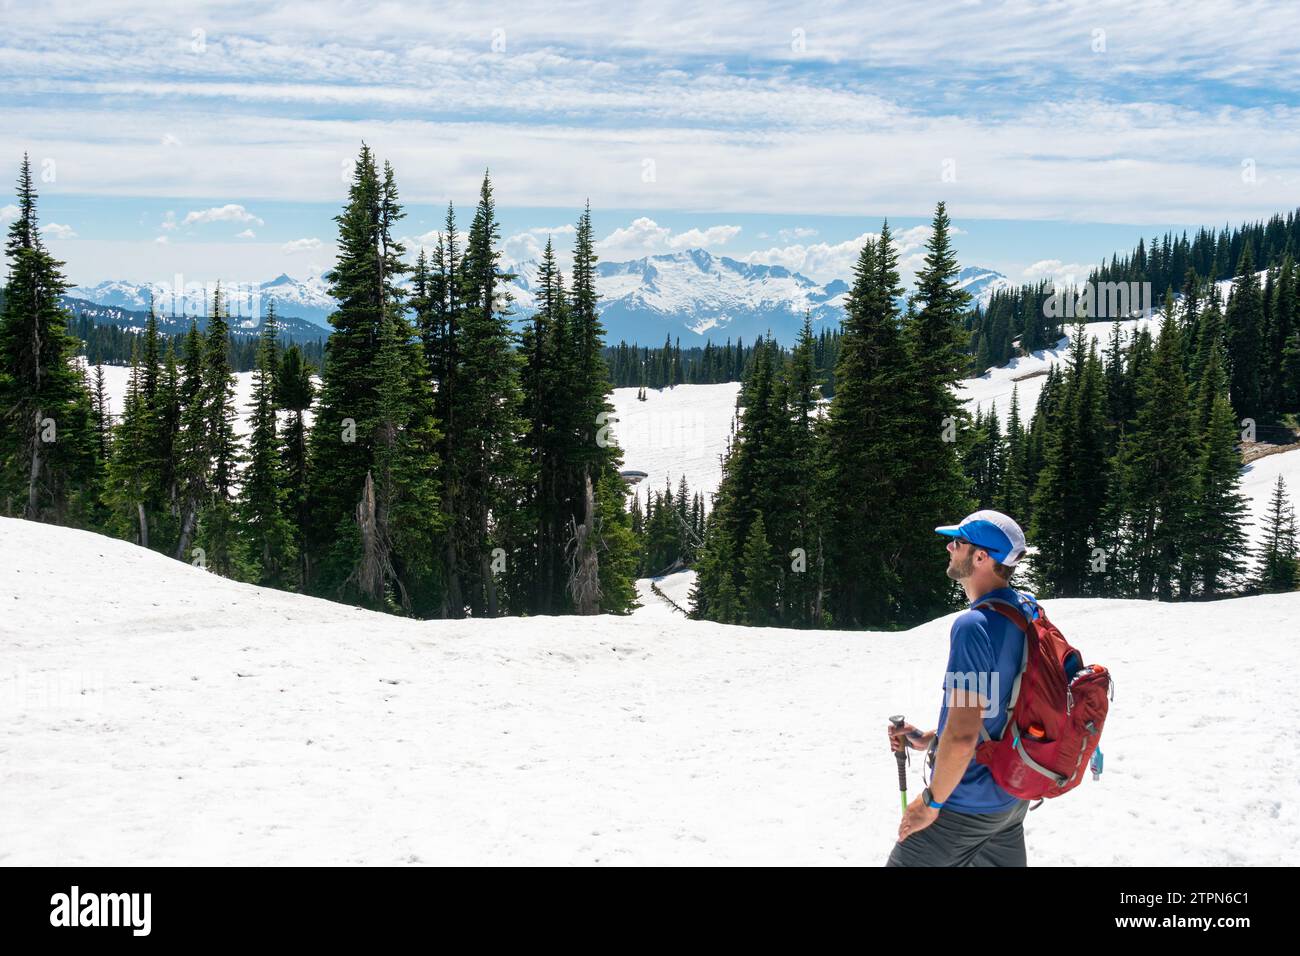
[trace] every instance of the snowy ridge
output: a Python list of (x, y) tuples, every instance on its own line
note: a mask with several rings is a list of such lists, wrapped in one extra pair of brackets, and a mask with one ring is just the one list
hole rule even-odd
[(1015, 288), (1015, 284), (1004, 275), (993, 270), (975, 266), (963, 268), (957, 276), (957, 287), (966, 291), (972, 295), (972, 306), (987, 307), (994, 293)]
[[(849, 284), (844, 278), (822, 284), (779, 265), (744, 262), (696, 248), (623, 262), (597, 263), (601, 315), (608, 342), (628, 341), (657, 347), (666, 336), (687, 345), (702, 344), (705, 338), (753, 340), (769, 333), (787, 347), (796, 341), (805, 313), (810, 315), (816, 333), (827, 323), (835, 329), (842, 320)], [(958, 286), (972, 293), (972, 304), (986, 305), (995, 290), (1012, 286), (1009, 279), (993, 270), (969, 266), (958, 275)], [(523, 317), (534, 312), (538, 262), (529, 260), (508, 265), (516, 276), (512, 290), (516, 312)]]
[[(752, 629), (685, 620), (679, 614), (416, 622), (229, 581), (118, 540), (64, 528), (0, 518), (0, 639), (5, 661), (0, 779), (11, 810), (0, 816), (0, 861), (8, 865), (193, 864), (881, 864), (895, 839), (898, 811), (897, 772), (881, 731), (893, 712), (929, 729), (936, 722), (951, 616), (895, 634)], [(1300, 853), (1300, 733), (1286, 721), (1269, 728), (1250, 773), (1241, 774), (1241, 713), (1255, 719), (1288, 707), (1300, 593), (1189, 605), (1077, 600), (1049, 602), (1053, 619), (1090, 658), (1111, 667), (1118, 688), (1103, 740), (1106, 773), (1033, 814), (1025, 828), (1032, 865), (1287, 865)], [(909, 769), (909, 791), (920, 792), (919, 760)], [(1208, 698), (1202, 674), (1217, 676)]]
[[(327, 317), (336, 309), (336, 302), (328, 293), (328, 286), (319, 274), (300, 280), (282, 274), (272, 279), (258, 283), (222, 283), (222, 292), (232, 317), (232, 326), (255, 327), (272, 301), (281, 316), (305, 319), (321, 327), (327, 327)], [(209, 299), (216, 284), (183, 284), (178, 290), (173, 280), (150, 283), (135, 283), (119, 280), (108, 280), (95, 285), (69, 288), (67, 296), (131, 311), (148, 311), (152, 300), (159, 315), (203, 316), (207, 314)]]
[[(751, 341), (770, 330), (782, 343), (793, 344), (806, 312), (810, 312), (815, 326), (829, 319), (836, 326), (843, 315), (843, 300), (849, 286), (841, 279), (822, 284), (781, 266), (749, 263), (723, 256), (715, 256), (703, 249), (692, 249), (622, 262), (598, 262), (597, 285), (607, 342), (616, 344), (620, 339), (644, 345), (661, 345), (665, 336), (681, 337), (684, 344), (701, 344), (706, 336), (718, 341), (740, 338)], [(517, 275), (513, 289), (516, 311), (523, 316), (534, 312), (538, 262), (529, 260), (510, 264), (509, 270)]]
[[(749, 342), (769, 332), (785, 345), (794, 345), (806, 312), (810, 315), (816, 332), (826, 323), (835, 329), (843, 318), (848, 282), (839, 278), (823, 284), (782, 266), (745, 262), (696, 248), (623, 262), (597, 263), (599, 306), (608, 344), (617, 344), (620, 340), (658, 347), (669, 335), (687, 345), (741, 338)], [(273, 299), (280, 315), (299, 317), (325, 327), (335, 304), (319, 275), (300, 280), (282, 275), (252, 286), (224, 285), (234, 321), (262, 314)], [(205, 314), (205, 290), (174, 299), (168, 287), (112, 280), (69, 290), (69, 295), (102, 305), (137, 311), (147, 310), (152, 290), (161, 312), (179, 312), (178, 300), (185, 314)], [(537, 260), (505, 263), (502, 270), (515, 276), (509, 285), (517, 325), (536, 312)], [(958, 275), (958, 285), (972, 293), (975, 303), (986, 305), (994, 290), (1012, 285), (1000, 272), (969, 266)]]

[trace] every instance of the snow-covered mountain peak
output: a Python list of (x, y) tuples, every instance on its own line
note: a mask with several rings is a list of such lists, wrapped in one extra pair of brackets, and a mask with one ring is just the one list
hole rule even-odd
[[(786, 345), (793, 344), (807, 313), (816, 328), (839, 325), (850, 284), (842, 277), (821, 283), (783, 265), (745, 261), (695, 248), (621, 261), (597, 262), (597, 288), (607, 340), (659, 344), (667, 337), (681, 336), (686, 342), (701, 342), (706, 337), (750, 340), (769, 332)], [(281, 317), (298, 317), (323, 327), (336, 306), (326, 282), (319, 274), (301, 279), (282, 273), (267, 281), (246, 285), (222, 283), (233, 316), (256, 316), (273, 300)], [(69, 295), (99, 304), (138, 311), (149, 308), (151, 285), (112, 280), (71, 290)], [(502, 272), (515, 275), (509, 284), (516, 321), (534, 313), (540, 263), (535, 259), (501, 263)], [(959, 275), (958, 284), (972, 293), (977, 303), (986, 305), (994, 291), (1012, 285), (1004, 275), (986, 268), (967, 267)], [(166, 295), (154, 295), (160, 310), (167, 314), (203, 315), (211, 290), (204, 286), (186, 290), (181, 310), (168, 287)]]

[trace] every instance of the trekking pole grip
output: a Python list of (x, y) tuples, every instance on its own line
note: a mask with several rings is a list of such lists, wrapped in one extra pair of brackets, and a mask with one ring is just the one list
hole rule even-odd
[[(901, 797), (903, 811), (906, 812), (907, 802), (907, 788), (906, 769), (907, 755), (906, 750), (908, 743), (906, 739), (899, 738), (900, 747), (895, 754), (897, 764), (899, 783), (899, 789)], [(903, 715), (896, 715), (889, 718), (893, 726), (897, 729), (901, 729), (905, 723)]]

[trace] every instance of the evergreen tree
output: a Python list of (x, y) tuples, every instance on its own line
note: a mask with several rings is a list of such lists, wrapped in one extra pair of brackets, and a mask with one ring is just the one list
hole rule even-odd
[(249, 557), (255, 570), (255, 581), (261, 585), (282, 588), (290, 588), (295, 578), (296, 558), (293, 526), (286, 512), (287, 484), (278, 431), (276, 382), (279, 362), (276, 319), (272, 303), (262, 329), (258, 363), (253, 382), (253, 400), (247, 465), (242, 476), (239, 506), (239, 518)]
[(324, 595), (345, 597), (373, 607), (424, 614), (440, 606), (441, 576), (435, 557), (436, 541), (444, 526), (437, 486), (439, 438), (427, 356), (428, 337), (418, 336), (406, 320), (401, 276), (410, 270), (403, 260), (405, 250), (393, 233), (403, 215), (392, 169), (386, 162), (381, 180), (372, 152), (363, 144), (355, 166), (347, 205), (335, 219), (339, 226), (339, 260), (326, 278), (339, 307), (330, 317), (333, 330), (327, 345), (316, 424), (311, 430), (307, 471), (307, 546), (320, 559), (307, 567), (309, 588)]
[(1289, 497), (1284, 479), (1279, 475), (1275, 484), (1267, 516), (1264, 523), (1265, 536), (1260, 548), (1260, 563), (1255, 580), (1258, 589), (1267, 593), (1277, 593), (1295, 590), (1300, 582), (1300, 561), (1297, 554), (1295, 511)]
[(1242, 251), (1237, 271), (1237, 277), (1228, 300), (1225, 318), (1229, 332), (1228, 343), (1231, 374), (1230, 381), (1230, 398), (1232, 406), (1239, 414), (1259, 420), (1263, 412), (1263, 355), (1265, 324), (1263, 296), (1249, 246)]
[(1099, 579), (1104, 562), (1098, 562), (1093, 550), (1101, 546), (1103, 517), (1107, 488), (1105, 401), (1106, 391), (1101, 363), (1084, 321), (1076, 325), (1058, 414), (1047, 420), (1045, 461), (1036, 483), (1031, 534), (1038, 548), (1033, 567), (1041, 590), (1052, 596), (1081, 596), (1101, 594), (1102, 583)]
[(600, 609), (606, 613), (628, 613), (640, 606), (637, 596), (635, 583), (638, 573), (639, 542), (633, 528), (633, 517), (625, 507), (626, 484), (619, 475), (606, 471), (595, 490), (600, 557), (598, 573), (601, 598)]
[(1182, 343), (1172, 309), (1167, 309), (1151, 359), (1142, 366), (1138, 383), (1139, 409), (1132, 432), (1125, 437), (1118, 457), (1117, 496), (1114, 506), (1119, 511), (1121, 560), (1131, 593), (1136, 597), (1172, 600), (1179, 577), (1188, 573), (1185, 563), (1190, 548), (1189, 531), (1194, 501), (1194, 469), (1191, 416), (1182, 359)]
[(112, 457), (108, 465), (104, 493), (105, 502), (109, 510), (109, 529), (144, 547), (151, 547), (150, 526), (147, 507), (158, 463), (152, 456), (152, 436), (155, 431), (150, 405), (144, 397), (140, 353), (137, 347), (126, 391), (121, 419), (113, 428)]
[(93, 401), (97, 454), (101, 462), (107, 463), (110, 454), (111, 440), (111, 423), (112, 415), (106, 389), (103, 366), (96, 365), (94, 374)]
[(743, 623), (753, 626), (765, 626), (772, 623), (774, 615), (773, 599), (776, 592), (776, 569), (771, 547), (765, 532), (763, 516), (759, 511), (751, 523), (743, 552), (744, 582), (741, 599)]
[(301, 588), (310, 575), (305, 533), (308, 523), (306, 511), (308, 499), (308, 446), (304, 414), (311, 406), (315, 392), (310, 366), (305, 363), (302, 352), (297, 345), (292, 345), (284, 352), (276, 381), (277, 391), (275, 404), (289, 413), (281, 444), (282, 473), (285, 494), (282, 507), (292, 526), (292, 550), (300, 556), (292, 582), (294, 587)]
[(706, 528), (698, 562), (696, 580), (689, 596), (692, 605), (691, 616), (696, 619), (732, 624), (742, 622), (742, 606), (735, 579), (736, 551), (723, 513), (730, 505), (729, 500), (715, 500), (715, 505), (706, 522)]
[(175, 505), (180, 521), (174, 558), (186, 561), (193, 556), (190, 550), (200, 511), (208, 494), (210, 465), (206, 408), (203, 381), (203, 341), (196, 324), (192, 322), (185, 341), (183, 365), (180, 386), (180, 426), (174, 443), (175, 477), (176, 482)]
[(1238, 428), (1223, 384), (1216, 386), (1209, 416), (1200, 431), (1197, 450), (1195, 487), (1198, 495), (1190, 531), (1192, 561), (1202, 597), (1212, 598), (1234, 588), (1243, 572), (1248, 548), (1245, 526), (1247, 504), (1239, 490), (1241, 457), (1237, 448)]
[(1265, 354), (1261, 387), (1264, 419), (1274, 421), (1290, 409), (1287, 383), (1286, 348), (1296, 328), (1295, 319), (1298, 302), (1296, 287), (1295, 264), (1289, 252), (1283, 259), (1269, 305), (1267, 327), (1264, 334)]
[(227, 309), (218, 286), (214, 294), (213, 306), (204, 341), (200, 396), (203, 416), (203, 449), (208, 469), (207, 494), (198, 512), (194, 543), (201, 550), (202, 562), (207, 569), (223, 576), (244, 579), (251, 574), (235, 514), (233, 492), (242, 456), (234, 432), (234, 375), (229, 356), (230, 341)]
[(821, 452), (818, 497), (826, 503), (825, 571), (830, 615), (838, 626), (875, 626), (894, 620), (902, 583), (897, 568), (899, 522), (878, 520), (898, 507), (906, 491), (903, 485), (905, 446), (901, 438), (913, 420), (904, 385), (904, 351), (899, 335), (897, 301), (901, 291), (890, 229), (885, 221), (878, 241), (867, 240), (858, 257), (853, 284), (846, 303), (841, 347), (835, 373), (837, 387), (829, 409)]
[(350, 579), (368, 599), (376, 603), (383, 599), (418, 614), (427, 615), (435, 609), (438, 598), (439, 570), (435, 557), (440, 536), (445, 527), (440, 508), (437, 447), (442, 436), (436, 424), (422, 348), (396, 306), (390, 305), (384, 316), (375, 364), (376, 384), (374, 433), (374, 460), (356, 516), (364, 556)]
[(62, 523), (83, 523), (99, 490), (93, 486), (96, 472), (90, 396), (85, 381), (73, 363), (79, 344), (68, 332), (69, 317), (59, 302), (68, 285), (61, 270), (63, 263), (53, 258), (40, 241), (35, 190), (26, 154), (19, 173), (16, 217), (9, 228), (6, 246), (8, 273), (0, 316), (0, 499), (5, 514)]
[[(817, 496), (817, 483), (809, 478), (817, 471), (818, 407), (819, 390), (815, 366), (815, 341), (812, 334), (810, 315), (805, 315), (798, 342), (783, 373), (784, 408), (776, 468), (774, 496), (778, 503), (773, 538), (783, 579), (780, 621), (798, 626), (812, 626), (820, 622), (823, 557), (821, 545), (822, 506)], [(798, 557), (787, 564), (786, 559), (796, 553)]]
[[(626, 488), (617, 478), (622, 459), (619, 447), (606, 438), (604, 425), (615, 412), (609, 398), (611, 390), (608, 370), (604, 360), (604, 328), (597, 311), (596, 270), (597, 258), (589, 203), (578, 220), (575, 237), (572, 289), (569, 306), (571, 325), (570, 346), (574, 351), (572, 361), (560, 364), (571, 366), (575, 372), (571, 398), (576, 434), (566, 457), (571, 480), (568, 487), (576, 488), (590, 480), (596, 495), (598, 512), (613, 515), (620, 526), (624, 523)], [(628, 543), (622, 536), (597, 534), (594, 558), (599, 563), (612, 562), (621, 569), (629, 566), (629, 556), (613, 551), (615, 547), (626, 547)], [(632, 580), (622, 580), (615, 589), (605, 591), (600, 609), (612, 613), (624, 613), (632, 609), (625, 596), (636, 593)], [(674, 362), (674, 379), (681, 365), (679, 349)], [(601, 501), (600, 494), (614, 494), (614, 501)], [(616, 592), (623, 597), (615, 601), (612, 595)], [(604, 570), (601, 577), (609, 577), (610, 572)]]
[(573, 382), (573, 352), (568, 346), (568, 314), (562, 274), (556, 263), (552, 241), (548, 238), (538, 276), (537, 309), (521, 340), (526, 362), (523, 404), (527, 424), (529, 525), (535, 530), (519, 560), (522, 575), (532, 582), (527, 606), (531, 613), (552, 614), (564, 609), (562, 530), (567, 526), (564, 461), (573, 410), (564, 400)]
[(963, 326), (971, 296), (956, 284), (960, 268), (950, 242), (948, 214), (942, 201), (937, 206), (923, 267), (916, 275), (915, 311), (904, 318), (904, 334), (907, 395), (911, 423), (907, 430), (909, 439), (901, 456), (907, 467), (900, 484), (906, 493), (894, 518), (904, 535), (898, 572), (904, 582), (902, 619), (919, 620), (953, 603), (952, 583), (942, 574), (943, 554), (936, 546), (932, 528), (958, 519), (972, 509), (954, 435), (967, 418), (954, 391), (965, 370), (966, 333)]
[(1018, 387), (1013, 385), (1007, 430), (1005, 464), (1002, 474), (1001, 484), (994, 508), (1004, 513), (1022, 515), (1028, 521), (1028, 509), (1026, 504), (1027, 488), (1027, 436), (1021, 420), (1018, 392)]
[(161, 463), (157, 484), (162, 505), (159, 509), (160, 549), (170, 549), (170, 543), (175, 540), (178, 529), (176, 521), (177, 507), (177, 442), (181, 425), (182, 407), (181, 379), (174, 343), (169, 339), (164, 355), (162, 372), (154, 404), (158, 430), (157, 453)]
[[(490, 179), (485, 175), (460, 267), (462, 282), (459, 294), (465, 303), (455, 334), (455, 387), (446, 424), (448, 463), (455, 488), (450, 502), (451, 559), (456, 567), (462, 599), (474, 616), (496, 616), (501, 608), (493, 553), (498, 547), (512, 559), (517, 557), (518, 538), (522, 536), (527, 516), (516, 510), (528, 477), (522, 452), (526, 426), (520, 411), (521, 358), (515, 350), (509, 315), (510, 296), (505, 283), (510, 278), (499, 271), (497, 248), (500, 237)], [(452, 616), (463, 616), (465, 607), (449, 607)]]

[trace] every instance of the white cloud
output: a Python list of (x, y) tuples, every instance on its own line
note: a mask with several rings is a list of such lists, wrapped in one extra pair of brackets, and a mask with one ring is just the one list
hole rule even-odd
[(864, 233), (856, 237), (839, 243), (792, 244), (755, 251), (742, 257), (746, 262), (777, 264), (804, 275), (819, 282), (824, 282), (837, 278), (850, 281), (853, 267), (867, 238), (876, 239), (875, 233)]
[[(393, 164), (407, 206), (473, 197), (484, 165), (491, 166), (500, 204), (573, 209), (588, 195), (596, 209), (699, 212), (813, 213), (878, 217), (925, 215), (942, 196), (955, 217), (1222, 224), (1293, 208), (1300, 181), (1300, 71), (1293, 70), (1293, 35), (1275, 15), (1244, 16), (1227, 0), (1203, 0), (1189, 16), (1170, 18), (1163, 4), (1056, 3), (1051, 17), (1034, 16), (1023, 4), (912, 5), (908, 16), (838, 0), (828, 0), (804, 21), (781, 25), (727, 1), (708, 5), (662, 0), (653, 18), (630, 21), (617, 5), (547, 8), (504, 0), (497, 17), (511, 26), (507, 54), (489, 52), (482, 15), (469, 4), (422, 9), (368, 2), (364, 17), (342, 2), (254, 5), (233, 21), (218, 5), (196, 3), (193, 22), (226, 24), (209, 32), (207, 54), (195, 57), (165, 4), (117, 16), (119, 3), (51, 1), (38, 7), (6, 4), (4, 70), (40, 92), (41, 102), (21, 92), (7, 100), (0, 155), (75, 156), (77, 189), (87, 195), (176, 197), (197, 207), (216, 197), (342, 203), (341, 165), (364, 139)], [(853, 257), (791, 230), (770, 240), (813, 272)], [(601, 250), (620, 259), (676, 247), (628, 235), (636, 250)], [(205, 163), (181, 163), (162, 140), (205, 156)], [(1241, 181), (1241, 158), (1258, 158), (1257, 181)], [(1105, 52), (1088, 49), (1098, 24), (1109, 34)], [(806, 48), (790, 50), (792, 26), (807, 28)], [(656, 160), (656, 183), (640, 180), (646, 157)], [(939, 178), (942, 159), (955, 159), (955, 182)], [(530, 259), (534, 246), (525, 236), (512, 253)], [(1189, 96), (1208, 80), (1213, 96)]]
[(649, 217), (639, 217), (627, 226), (618, 228), (596, 244), (599, 256), (607, 260), (633, 259), (691, 248), (707, 248), (724, 244), (741, 232), (741, 227), (729, 225), (711, 226), (705, 229), (694, 228), (674, 234), (670, 227), (661, 226)]
[[(854, 268), (866, 239), (879, 239), (877, 232), (865, 232), (854, 238), (837, 243), (792, 244), (754, 251), (742, 257), (746, 262), (779, 264), (819, 282), (841, 279), (851, 282)], [(927, 223), (893, 232), (892, 244), (899, 257), (899, 273), (904, 284), (909, 285), (915, 273), (922, 265), (925, 255), (925, 245), (930, 238), (931, 228)], [(950, 235), (964, 234), (964, 230), (951, 226)]]
[(63, 240), (76, 238), (77, 234), (71, 226), (51, 222), (42, 227), (40, 231), (55, 240)]
[[(944, 197), (953, 217), (1042, 219), (1105, 222), (1222, 223), (1291, 208), (1300, 178), (1300, 107), (1216, 108), (1213, 112), (1139, 104), (1070, 101), (1037, 104), (999, 114), (909, 115), (876, 125), (810, 131), (796, 124), (752, 131), (680, 125), (661, 115), (661, 126), (425, 120), (415, 117), (322, 120), (246, 113), (233, 122), (192, 103), (195, 132), (186, 136), (187, 149), (220, 151), (222, 162), (179, 164), (172, 153), (157, 148), (156, 107), (123, 108), (112, 114), (73, 108), (50, 115), (22, 106), (8, 110), (13, 122), (42, 153), (76, 152), (87, 194), (167, 197), (227, 195), (282, 201), (344, 201), (339, 169), (363, 138), (394, 165), (405, 204), (444, 206), (448, 198), (474, 196), (482, 176), (480, 163), (491, 165), (499, 203), (568, 208), (590, 196), (594, 208), (789, 213), (790, 183), (799, 183), (798, 209), (809, 214), (914, 216), (926, 214)], [(957, 182), (940, 183), (937, 157), (958, 156)], [(1247, 152), (1261, 158), (1255, 183), (1242, 183), (1240, 161)], [(658, 182), (641, 182), (641, 159), (656, 157)], [(861, 178), (864, 163), (892, 170), (891, 176)], [(1107, 129), (1106, 137), (1070, 137), (1065, 131)], [(418, 146), (432, 140), (445, 145), (434, 154)], [(0, 130), (0, 146), (22, 147)], [(583, 154), (582, 167), (558, 159)]]
[(1072, 285), (1085, 282), (1094, 267), (1075, 263), (1067, 264), (1058, 259), (1047, 259), (1038, 261), (1023, 269), (1022, 276), (1027, 282), (1034, 282), (1043, 279), (1049, 279), (1059, 285)]
[(165, 235), (160, 235), (155, 238), (154, 242), (157, 244), (169, 244), (169, 237)]
[(285, 243), (281, 248), (284, 253), (291, 254), (307, 251), (314, 251), (319, 249), (323, 246), (321, 240), (317, 238), (302, 238)]
[(186, 226), (215, 222), (251, 222), (260, 225), (264, 225), (264, 220), (248, 212), (242, 204), (227, 204), (222, 206), (201, 210), (190, 211), (179, 225)]
[(0, 208), (0, 224), (17, 218), (19, 211), (19, 207), (15, 204), (8, 204)]
[[(790, 229), (780, 229), (778, 235), (782, 241), (789, 242), (812, 237), (818, 235), (818, 230), (812, 228), (802, 227), (797, 227)], [(768, 238), (765, 234), (758, 237), (761, 238)]]
[(244, 239), (254, 239), (256, 234), (250, 229), (246, 229), (237, 234), (235, 238)]
[(670, 236), (668, 240), (669, 247), (676, 250), (723, 245), (741, 232), (741, 227), (728, 225), (716, 225), (703, 230), (695, 228)]
[(532, 228), (505, 238), (502, 249), (503, 259), (509, 263), (518, 263), (542, 258), (548, 237), (552, 240), (553, 252), (561, 269), (567, 269), (572, 257), (570, 237), (576, 235), (576, 227), (572, 224), (565, 224), (553, 228), (541, 227)]

